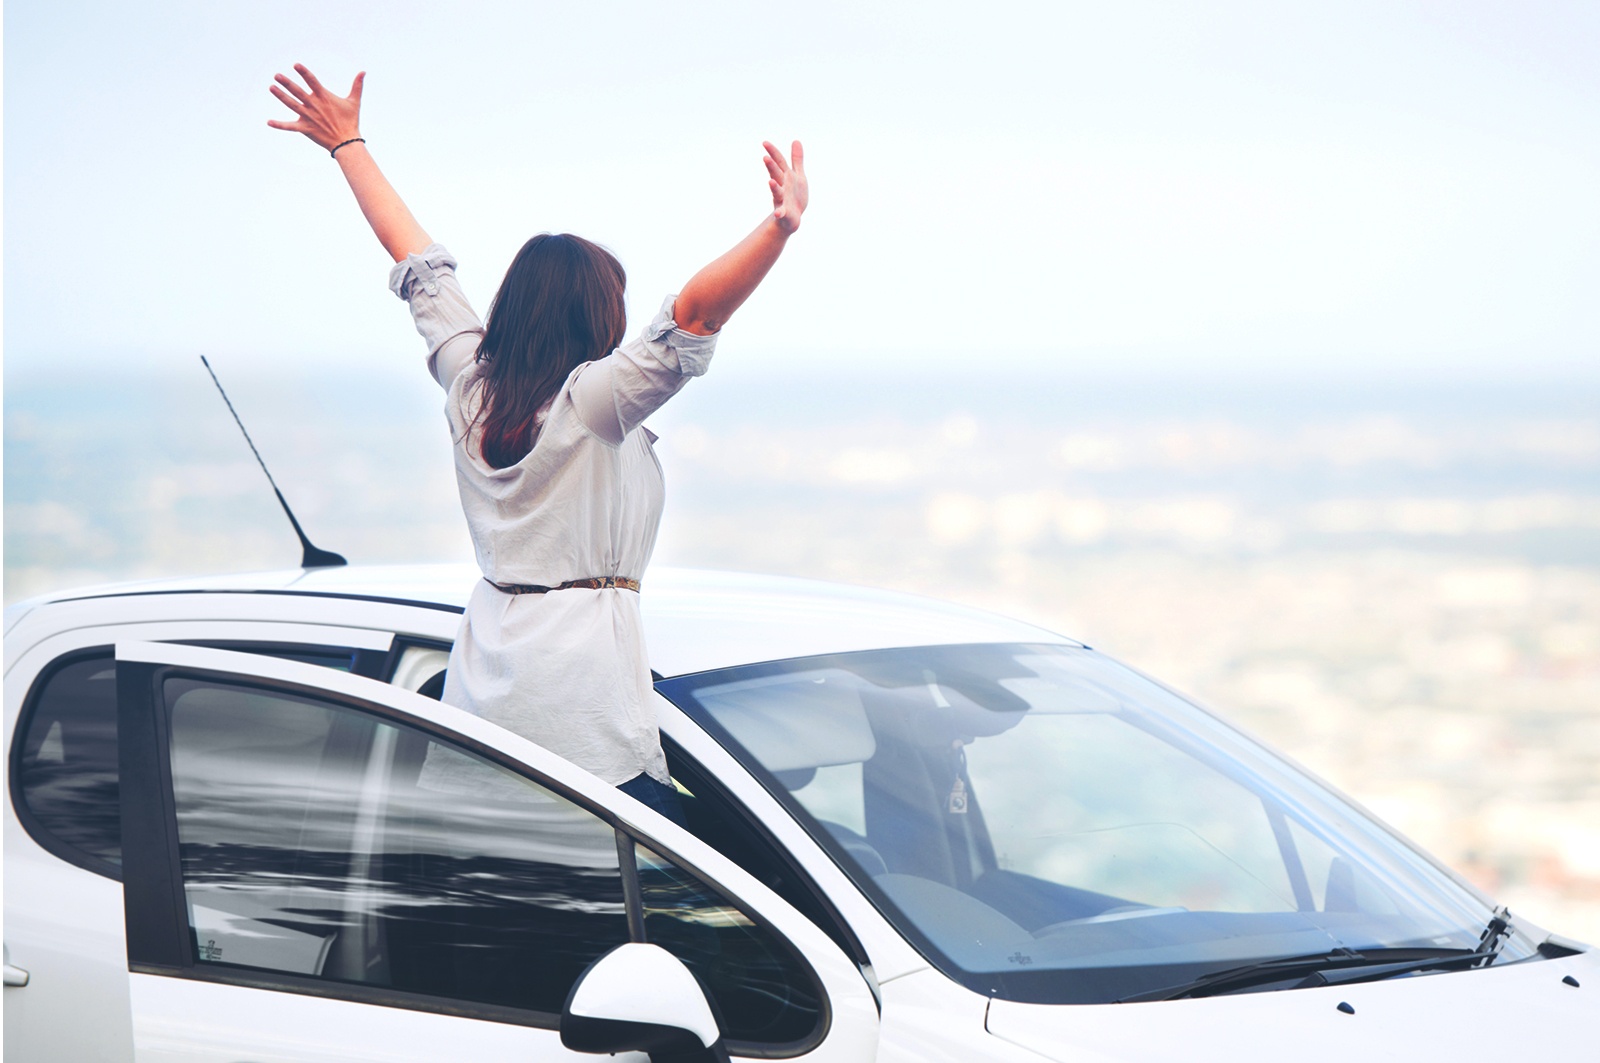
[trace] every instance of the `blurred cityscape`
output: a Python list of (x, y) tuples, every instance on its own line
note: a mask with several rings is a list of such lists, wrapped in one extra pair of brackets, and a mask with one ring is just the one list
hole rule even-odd
[[(670, 497), (656, 563), (794, 574), (902, 589), (1010, 613), (1088, 641), (1211, 705), (1341, 788), (1526, 917), (1557, 932), (1600, 943), (1600, 416), (1595, 382), (1539, 386), (1157, 383), (1038, 373), (927, 379), (910, 370), (793, 381), (740, 368), (729, 359), (654, 418)], [(5, 381), (5, 600), (92, 581), (294, 566), (299, 549), (227, 413), (198, 364), (191, 378), (111, 373), (96, 379)], [(275, 376), (221, 364), (216, 367), (313, 541), (362, 563), (470, 559), (456, 500), (438, 392), (413, 363), (391, 375)]]

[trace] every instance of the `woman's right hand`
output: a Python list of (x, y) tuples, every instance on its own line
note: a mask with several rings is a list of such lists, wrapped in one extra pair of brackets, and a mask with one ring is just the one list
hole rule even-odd
[(296, 81), (282, 74), (275, 75), (276, 83), (269, 88), (272, 94), (299, 117), (293, 122), (269, 120), (268, 125), (275, 129), (302, 133), (325, 150), (330, 150), (347, 141), (359, 138), (359, 115), (364, 72), (356, 74), (348, 97), (340, 97), (328, 91), (303, 64), (295, 64), (294, 69), (305, 81), (307, 88), (302, 88)]
[[(376, 165), (364, 142), (354, 144), (337, 153), (336, 160), (373, 232), (396, 262), (426, 249), (432, 242)], [(291, 78), (277, 74), (271, 93), (298, 116), (297, 122), (268, 121), (271, 128), (301, 133), (327, 151), (360, 137), (359, 116), (364, 72), (356, 75), (347, 98), (330, 93), (302, 63), (294, 66), (309, 88), (303, 88)]]

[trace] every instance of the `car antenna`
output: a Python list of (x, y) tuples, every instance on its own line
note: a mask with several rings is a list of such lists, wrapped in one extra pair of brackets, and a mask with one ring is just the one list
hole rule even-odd
[(339, 554), (319, 549), (310, 542), (293, 513), (249, 435), (216, 375), (203, 354), (201, 359), (256, 459), (261, 467), (303, 547), (302, 568), (345, 566), (349, 563)]

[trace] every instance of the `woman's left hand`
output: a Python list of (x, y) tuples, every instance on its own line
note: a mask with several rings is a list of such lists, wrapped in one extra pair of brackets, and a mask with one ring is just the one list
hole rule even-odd
[(797, 140), (791, 144), (792, 162), (786, 159), (776, 146), (769, 142), (762, 143), (767, 153), (764, 161), (769, 174), (769, 185), (773, 198), (773, 217), (785, 236), (797, 230), (808, 201), (808, 185), (803, 166), (804, 155), (801, 143)]
[(294, 68), (306, 82), (307, 89), (282, 74), (275, 75), (276, 84), (270, 87), (272, 94), (299, 117), (296, 122), (267, 121), (271, 128), (302, 133), (325, 150), (330, 150), (347, 141), (359, 138), (359, 116), (364, 72), (356, 74), (348, 97), (340, 97), (326, 89), (304, 65), (295, 63)]
[(799, 141), (793, 141), (791, 162), (770, 142), (763, 143), (774, 210), (740, 243), (698, 272), (681, 290), (676, 298), (674, 314), (679, 327), (693, 334), (708, 335), (719, 330), (731, 314), (746, 300), (779, 257), (789, 237), (798, 228), (808, 201), (808, 187), (803, 165), (803, 150)]

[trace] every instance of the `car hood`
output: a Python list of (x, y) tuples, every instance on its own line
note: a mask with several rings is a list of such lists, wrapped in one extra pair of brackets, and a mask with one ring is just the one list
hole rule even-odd
[[(1512, 1059), (1534, 1053), (1551, 1058), (1587, 1058), (1600, 1030), (1600, 950), (1558, 959), (1531, 961), (1499, 968), (1402, 978), (1362, 984), (1121, 1005), (1055, 1006), (992, 1001), (986, 1018), (989, 1033), (1061, 1063), (1084, 1061), (1225, 1060), (1235, 1063), (1289, 1059), (1345, 1063), (1367, 1059)], [(1354, 1007), (1353, 1015), (1337, 1010), (1340, 1002)], [(1562, 982), (1569, 975), (1579, 987)]]

